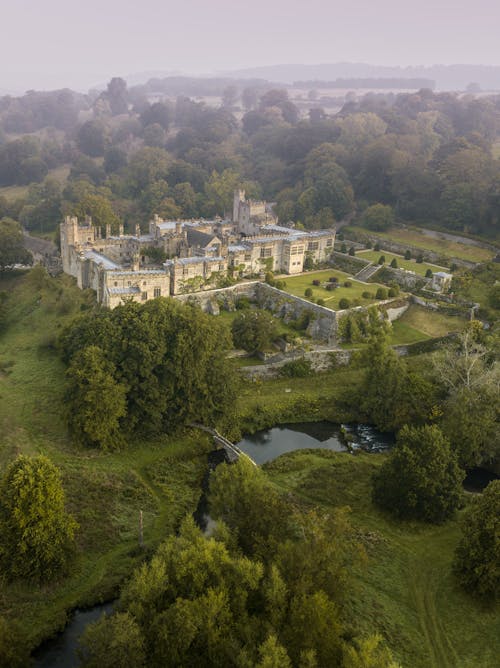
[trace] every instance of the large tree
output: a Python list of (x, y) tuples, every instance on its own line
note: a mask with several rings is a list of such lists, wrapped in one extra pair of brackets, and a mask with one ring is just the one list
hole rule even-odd
[(4, 218), (0, 220), (0, 272), (17, 264), (32, 264), (32, 256), (25, 248), (23, 234), (20, 225), (15, 221), (9, 218)]
[(376, 504), (400, 518), (421, 520), (434, 523), (441, 523), (452, 515), (460, 503), (462, 495), (461, 484), (465, 474), (460, 468), (447, 440), (437, 426), (413, 427), (405, 426), (398, 435), (397, 442), (388, 459), (374, 478), (373, 487), (373, 498)]
[(490, 483), (484, 492), (473, 499), (463, 521), (462, 530), (462, 537), (455, 553), (454, 569), (462, 586), (472, 593), (482, 596), (493, 598), (500, 598), (500, 480)]
[(20, 578), (38, 581), (49, 581), (64, 573), (68, 566), (74, 547), (74, 536), (77, 526), (75, 520), (65, 511), (65, 496), (59, 471), (45, 456), (30, 457), (21, 455), (8, 466), (0, 483), (0, 563), (6, 576), (11, 579)]

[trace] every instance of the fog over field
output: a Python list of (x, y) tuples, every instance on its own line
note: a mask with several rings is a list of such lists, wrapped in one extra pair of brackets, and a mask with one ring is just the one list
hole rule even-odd
[[(0, 92), (23, 92), (28, 89), (71, 87), (83, 91), (108, 80), (111, 76), (178, 72), (204, 74), (285, 63), (313, 64), (346, 62), (393, 66), (465, 63), (500, 66), (500, 51), (497, 35), (500, 6), (496, 0), (485, 0), (436, 3), (432, 0), (417, 2), (390, 0), (355, 0), (349, 3), (312, 0), (305, 4), (298, 0), (256, 0), (247, 4), (226, 0), (186, 0), (182, 3), (169, 0), (145, 0), (139, 3), (128, 0), (89, 0), (85, 3), (63, 0), (21, 0), (2, 4), (3, 33), (0, 49), (2, 64)], [(395, 76), (388, 75), (375, 71), (371, 76)], [(496, 71), (492, 80), (500, 79)]]

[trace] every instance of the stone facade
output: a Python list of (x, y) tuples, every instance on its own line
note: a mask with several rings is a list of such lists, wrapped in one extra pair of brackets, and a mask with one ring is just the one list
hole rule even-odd
[(200, 220), (166, 221), (156, 216), (150, 221), (147, 234), (142, 234), (139, 225), (135, 229), (135, 234), (124, 234), (123, 225), (115, 235), (107, 225), (105, 233), (88, 218), (81, 224), (75, 217), (67, 217), (61, 225), (61, 252), (63, 271), (76, 277), (79, 287), (95, 289), (99, 303), (112, 308), (126, 300), (143, 301), (160, 296), (177, 295), (215, 288), (227, 278), (228, 270), (233, 277), (241, 278), (261, 275), (268, 271), (290, 274), (302, 273), (307, 257), (314, 262), (322, 262), (330, 259), (335, 241), (335, 229), (306, 232), (278, 225), (267, 203), (245, 201), (243, 191), (236, 191), (233, 215), (235, 220)]

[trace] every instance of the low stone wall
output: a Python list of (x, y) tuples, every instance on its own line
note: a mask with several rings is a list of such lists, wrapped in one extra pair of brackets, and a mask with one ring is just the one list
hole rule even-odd
[(313, 303), (305, 299), (293, 295), (264, 283), (258, 283), (255, 289), (255, 296), (259, 306), (267, 309), (286, 322), (299, 319), (306, 312), (313, 316), (307, 329), (307, 333), (312, 339), (324, 341), (330, 344), (335, 341), (337, 329), (337, 313), (330, 309)]

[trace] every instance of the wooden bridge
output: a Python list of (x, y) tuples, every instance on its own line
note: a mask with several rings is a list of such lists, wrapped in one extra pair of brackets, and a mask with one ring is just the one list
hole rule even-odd
[(251, 457), (240, 449), (240, 448), (222, 435), (215, 429), (196, 423), (192, 423), (188, 426), (199, 429), (208, 433), (213, 437), (215, 443), (222, 448), (223, 448), (230, 463), (237, 462), (240, 456), (248, 459), (254, 466), (258, 466)]

